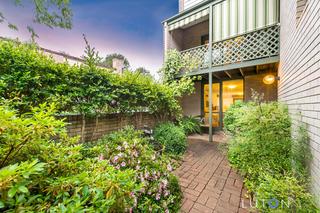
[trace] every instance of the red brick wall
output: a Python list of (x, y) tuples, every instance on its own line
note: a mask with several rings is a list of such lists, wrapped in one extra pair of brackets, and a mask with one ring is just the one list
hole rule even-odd
[[(83, 139), (83, 141), (91, 141), (99, 139), (104, 135), (111, 132), (121, 129), (128, 125), (131, 125), (138, 129), (142, 129), (145, 125), (152, 128), (157, 124), (156, 119), (154, 115), (144, 112), (136, 113), (131, 116), (123, 114), (108, 114), (99, 116), (97, 119), (88, 117), (85, 120)], [(59, 119), (65, 119), (65, 122), (68, 123), (67, 126), (68, 135), (72, 137), (75, 136), (81, 136), (82, 131), (83, 127), (82, 116), (80, 115), (69, 115), (67, 116), (58, 116)]]

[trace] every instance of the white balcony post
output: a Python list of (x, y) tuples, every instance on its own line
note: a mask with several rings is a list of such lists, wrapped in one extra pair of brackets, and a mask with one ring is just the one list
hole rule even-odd
[(212, 142), (213, 140), (213, 130), (212, 123), (213, 125), (212, 116), (213, 115), (212, 110), (212, 73), (210, 69), (211, 67), (212, 69), (212, 44), (213, 38), (212, 34), (213, 24), (213, 7), (214, 6), (210, 5), (209, 12), (209, 48), (208, 46), (209, 54), (209, 142)]

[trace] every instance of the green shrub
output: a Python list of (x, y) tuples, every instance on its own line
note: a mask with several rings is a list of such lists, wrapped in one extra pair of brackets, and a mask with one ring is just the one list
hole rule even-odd
[[(135, 182), (136, 172), (130, 169), (123, 171), (117, 170), (106, 162), (98, 160), (98, 157), (88, 157), (83, 155), (84, 152), (94, 153), (95, 149), (87, 151), (83, 145), (77, 143), (77, 138), (67, 138), (62, 121), (56, 121), (52, 115), (55, 112), (52, 106), (47, 106), (43, 105), (38, 108), (32, 109), (32, 113), (17, 115), (15, 111), (6, 106), (0, 106), (0, 121), (1, 125), (0, 130), (0, 160), (1, 164), (0, 169), (0, 212), (108, 212), (124, 211), (134, 205), (134, 198), (129, 195), (140, 190), (141, 185)], [(51, 139), (55, 137), (55, 142)]]
[[(225, 119), (225, 129), (233, 136), (230, 141), (228, 153), (228, 158), (232, 166), (239, 170), (245, 177), (245, 184), (248, 190), (252, 193), (257, 204), (258, 209), (264, 212), (315, 212), (319, 211), (316, 207), (311, 195), (307, 192), (308, 186), (308, 179), (306, 175), (308, 156), (307, 134), (303, 128), (299, 128), (298, 136), (294, 140), (291, 136), (291, 122), (287, 107), (279, 103), (274, 102), (270, 103), (263, 103), (256, 98), (256, 102), (244, 103), (234, 105), (226, 112)], [(277, 209), (272, 209), (277, 205)]]
[(306, 125), (302, 123), (297, 127), (297, 131), (295, 137), (293, 138), (292, 151), (292, 156), (293, 164), (292, 162), (294, 176), (295, 175), (299, 180), (308, 180), (310, 168), (310, 164), (311, 162), (312, 156), (310, 148), (308, 132), (307, 133)]
[(287, 108), (281, 104), (277, 103), (263, 103), (261, 104), (249, 104), (238, 108), (240, 116), (234, 122), (236, 133), (235, 131), (236, 136), (232, 139), (230, 143), (228, 155), (230, 163), (248, 177), (253, 179), (257, 179), (260, 173), (264, 171), (277, 174), (284, 174), (291, 169), (291, 122), (288, 113)]
[(186, 135), (194, 134), (195, 133), (199, 133), (201, 132), (200, 121), (197, 117), (187, 116), (185, 117), (184, 117), (179, 121), (179, 125), (184, 131)]
[(135, 111), (148, 111), (157, 115), (159, 119), (173, 118), (181, 114), (181, 108), (177, 99), (190, 89), (185, 90), (184, 84), (172, 84), (170, 85), (158, 83), (150, 77), (138, 73), (126, 72), (122, 75), (118, 75), (108, 70), (91, 66), (82, 65), (80, 66), (72, 66), (66, 63), (57, 63), (51, 58), (45, 55), (37, 46), (7, 41), (0, 41), (0, 98), (9, 100), (16, 99), (11, 104), (20, 112), (29, 112), (31, 108), (46, 102), (50, 103), (55, 102), (60, 112), (88, 114), (119, 112), (131, 113)]
[(258, 208), (264, 212), (272, 212), (275, 210), (286, 212), (318, 212), (318, 210), (311, 194), (307, 192), (306, 187), (294, 177), (290, 175), (273, 177), (270, 175), (262, 175), (259, 186), (256, 191), (256, 199)]
[(132, 169), (136, 171), (136, 183), (141, 185), (143, 187), (138, 192), (131, 194), (136, 200), (133, 210), (137, 210), (143, 212), (155, 212), (167, 210), (175, 212), (180, 208), (181, 196), (181, 191), (176, 178), (171, 174), (172, 168), (169, 158), (154, 151), (147, 141), (147, 140), (141, 137), (141, 132), (137, 131), (130, 127), (106, 136), (97, 143), (101, 148), (100, 159), (106, 161), (116, 169), (119, 170), (124, 171), (128, 169)]
[(236, 133), (238, 125), (238, 121), (237, 120), (241, 118), (241, 113), (243, 113), (243, 111), (239, 109), (244, 106), (249, 104), (248, 103), (242, 102), (236, 102), (229, 107), (224, 116), (224, 120), (223, 118), (224, 124), (224, 129), (229, 133), (232, 135), (233, 135)]
[(165, 147), (165, 152), (172, 154), (179, 155), (183, 154), (185, 151), (187, 146), (187, 142), (185, 133), (183, 129), (178, 126), (176, 126), (172, 123), (168, 122), (169, 123), (163, 123), (157, 126), (154, 131), (154, 139)]

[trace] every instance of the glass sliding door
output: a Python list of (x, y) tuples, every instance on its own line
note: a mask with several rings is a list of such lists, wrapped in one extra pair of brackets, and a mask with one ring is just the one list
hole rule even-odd
[[(223, 125), (220, 120), (220, 114), (223, 117), (224, 114), (230, 106), (234, 103), (244, 100), (244, 84), (242, 79), (238, 80), (233, 80), (223, 81), (220, 83), (212, 83), (212, 118), (213, 122), (212, 126), (216, 128), (222, 127)], [(205, 127), (209, 127), (209, 85), (204, 83), (203, 101), (204, 123)], [(222, 107), (220, 107), (220, 102), (222, 103)], [(220, 87), (222, 88), (220, 92)]]
[(243, 81), (242, 79), (240, 80), (234, 80), (224, 81), (222, 82), (223, 86), (222, 93), (222, 101), (223, 105), (222, 109), (223, 115), (231, 105), (237, 102), (245, 100), (244, 99), (244, 90)]
[[(219, 102), (220, 94), (220, 83), (213, 83), (212, 86), (212, 113), (213, 111), (212, 118), (213, 122), (212, 126), (215, 127), (220, 127), (219, 115), (220, 109), (220, 100)], [(209, 85), (205, 83), (204, 88), (204, 124), (209, 127)]]

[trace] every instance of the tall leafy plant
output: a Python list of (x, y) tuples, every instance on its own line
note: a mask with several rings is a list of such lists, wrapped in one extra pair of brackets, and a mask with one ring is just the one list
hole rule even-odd
[(169, 118), (172, 119), (181, 114), (181, 109), (178, 99), (181, 95), (179, 87), (186, 87), (182, 84), (176, 84), (175, 87), (157, 82), (150, 77), (139, 73), (126, 72), (122, 75), (117, 75), (108, 70), (95, 66), (98, 61), (96, 57), (96, 52), (91, 46), (87, 46), (87, 52), (90, 53), (87, 57), (87, 65), (71, 66), (66, 63), (57, 63), (52, 59), (44, 54), (34, 45), (30, 45), (6, 41), (0, 41), (0, 98), (17, 100), (11, 104), (21, 113), (30, 111), (30, 108), (45, 102), (55, 102), (59, 113), (79, 113), (83, 115), (94, 115), (102, 113), (112, 113), (116, 112), (131, 113), (138, 111), (148, 111), (157, 115), (159, 119), (165, 120)]
[[(229, 160), (233, 167), (237, 168), (245, 176), (245, 184), (254, 199), (257, 203), (257, 208), (265, 212), (272, 212), (274, 205), (279, 211), (292, 212), (307, 210), (305, 212), (317, 212), (318, 210), (311, 195), (308, 191), (308, 178), (306, 174), (307, 169), (308, 155), (307, 135), (304, 127), (299, 127), (297, 138), (292, 138), (291, 133), (292, 126), (288, 111), (287, 106), (276, 102), (264, 103), (261, 97), (254, 93), (253, 102), (237, 104), (229, 108), (225, 116), (225, 128), (232, 136), (229, 146), (228, 155)], [(266, 205), (262, 202), (271, 202)], [(287, 205), (282, 205), (284, 201)]]

